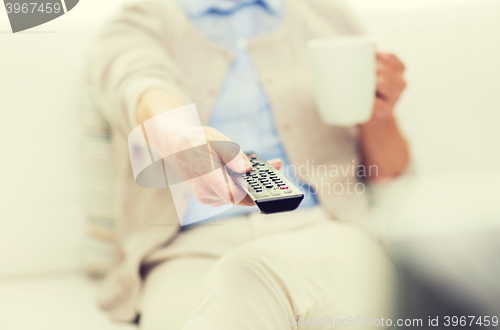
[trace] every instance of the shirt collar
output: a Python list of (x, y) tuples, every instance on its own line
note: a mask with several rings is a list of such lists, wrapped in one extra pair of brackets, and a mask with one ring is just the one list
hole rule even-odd
[(213, 10), (226, 12), (230, 12), (243, 6), (255, 4), (261, 6), (269, 13), (273, 15), (279, 14), (282, 10), (284, 6), (284, 0), (178, 0), (183, 8), (184, 8), (191, 17), (196, 18), (200, 18)]

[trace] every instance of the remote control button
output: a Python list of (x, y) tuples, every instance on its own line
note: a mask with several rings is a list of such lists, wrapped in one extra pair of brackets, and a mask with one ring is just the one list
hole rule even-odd
[(259, 193), (262, 192), (262, 189), (260, 188), (257, 189), (256, 187), (255, 191)]
[(281, 191), (282, 190), (289, 189), (289, 187), (287, 186), (280, 186)]
[(283, 183), (277, 183), (275, 184), (279, 187), (282, 187), (286, 185)]
[(276, 176), (278, 175), (272, 174), (271, 173), (270, 178), (274, 180), (275, 179), (280, 179)]
[(269, 169), (265, 168), (261, 168), (263, 169), (259, 169), (259, 172), (264, 173), (265, 172), (269, 172)]
[(248, 158), (252, 159), (256, 159), (258, 157), (254, 154), (250, 154), (249, 153)]
[(266, 186), (265, 184), (266, 188), (273, 188), (273, 185), (271, 184), (266, 184)]
[(263, 166), (267, 164), (261, 162), (261, 163), (258, 164), (261, 165)]
[(292, 190), (290, 189), (284, 191), (285, 194), (289, 194), (292, 193)]
[(276, 196), (281, 194), (280, 191), (273, 191), (271, 194)]
[(258, 178), (258, 175), (256, 174), (252, 174), (252, 178)]
[(259, 197), (268, 197), (269, 195), (269, 193), (261, 193), (260, 192)]
[(253, 183), (249, 185), (255, 188), (256, 187), (260, 187), (260, 184), (258, 183)]

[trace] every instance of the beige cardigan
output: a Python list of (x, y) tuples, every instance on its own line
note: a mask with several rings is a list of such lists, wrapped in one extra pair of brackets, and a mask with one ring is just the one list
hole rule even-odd
[[(232, 54), (216, 45), (199, 33), (173, 0), (148, 0), (129, 5), (106, 25), (93, 46), (90, 58), (90, 87), (113, 131), (117, 181), (116, 198), (117, 239), (120, 255), (115, 267), (104, 281), (99, 303), (115, 320), (130, 321), (136, 317), (138, 296), (141, 288), (140, 266), (149, 255), (170, 242), (179, 230), (179, 224), (169, 189), (146, 189), (136, 185), (131, 169), (127, 144), (127, 136), (135, 125), (130, 118), (142, 93), (151, 88), (162, 88), (189, 102), (196, 103), (203, 125), (207, 123), (215, 100), (232, 59)], [(291, 163), (297, 167), (305, 164), (351, 166), (359, 163), (356, 130), (329, 126), (322, 123), (314, 103), (307, 60), (306, 41), (310, 38), (343, 34), (359, 34), (362, 30), (349, 8), (340, 0), (289, 0), (285, 21), (278, 31), (264, 37), (249, 40), (248, 48), (273, 109), (277, 129)], [(366, 200), (360, 195), (319, 193), (319, 201), (334, 218), (349, 219), (366, 208)], [(302, 180), (317, 187), (346, 181), (348, 177), (324, 176), (302, 176), (298, 173)]]

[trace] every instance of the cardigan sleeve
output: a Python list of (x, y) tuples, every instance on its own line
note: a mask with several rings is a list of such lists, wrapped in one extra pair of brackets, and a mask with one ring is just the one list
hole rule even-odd
[(125, 7), (121, 12), (109, 21), (98, 35), (90, 50), (89, 75), (90, 88), (101, 107), (104, 115), (111, 125), (127, 134), (136, 126), (135, 113), (138, 101), (143, 93), (149, 89), (156, 88), (166, 90), (187, 104), (191, 103), (182, 80), (181, 74), (173, 60), (167, 45), (166, 39), (171, 34), (164, 14), (165, 10), (160, 1), (142, 1)]

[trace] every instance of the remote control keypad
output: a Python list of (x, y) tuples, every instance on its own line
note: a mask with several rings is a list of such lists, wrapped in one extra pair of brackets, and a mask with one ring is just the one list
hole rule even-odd
[(258, 162), (256, 155), (248, 155), (253, 167), (251, 171), (241, 175), (248, 183), (258, 195), (256, 196), (260, 197), (279, 196), (283, 193), (289, 194), (293, 190), (288, 188), (279, 176), (274, 172), (274, 169), (269, 167), (266, 163)]
[(248, 192), (257, 205), (264, 214), (268, 214), (289, 211), (296, 209), (304, 197), (301, 191), (295, 187), (278, 171), (265, 161), (263, 158), (251, 153), (246, 154), (252, 165), (252, 170), (246, 173), (241, 174), (231, 173), (230, 174), (244, 190)]

